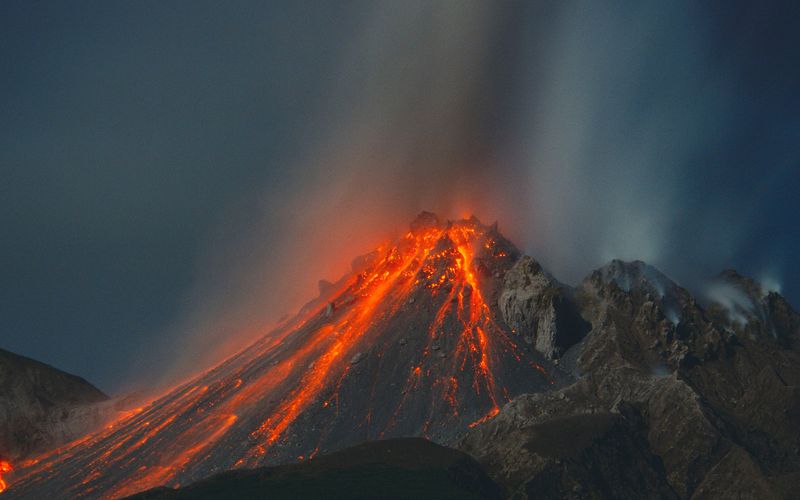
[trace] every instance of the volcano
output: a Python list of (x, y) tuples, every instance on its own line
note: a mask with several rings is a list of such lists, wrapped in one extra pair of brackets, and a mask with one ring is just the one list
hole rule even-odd
[[(470, 428), (494, 418), (501, 406), (519, 394), (545, 391), (566, 382), (566, 377), (549, 359), (559, 354), (558, 327), (569, 314), (569, 294), (540, 271), (539, 283), (525, 284), (550, 288), (551, 307), (538, 308), (554, 317), (531, 324), (530, 318), (515, 316), (514, 305), (525, 297), (501, 295), (504, 281), (521, 254), (494, 226), (486, 226), (476, 218), (442, 223), (434, 214), (424, 212), (413, 221), (407, 234), (353, 261), (352, 271), (335, 284), (321, 283), (319, 296), (285, 324), (219, 365), (102, 430), (22, 465), (14, 476), (13, 493), (21, 497), (69, 496), (118, 497), (161, 485), (178, 486), (225, 470), (298, 462), (368, 440), (419, 435), (438, 442), (452, 442)], [(518, 330), (541, 329), (535, 341)]]

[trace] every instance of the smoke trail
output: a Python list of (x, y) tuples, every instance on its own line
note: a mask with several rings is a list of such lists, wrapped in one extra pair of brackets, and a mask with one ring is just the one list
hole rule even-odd
[[(615, 258), (646, 260), (680, 272), (696, 258), (717, 259), (719, 249), (732, 250), (739, 235), (736, 228), (702, 224), (711, 245), (686, 247), (697, 229), (682, 211), (699, 187), (693, 179), (704, 167), (700, 154), (718, 147), (719, 135), (730, 118), (731, 90), (709, 62), (700, 14), (687, 5), (646, 2), (611, 11), (589, 3), (570, 4), (561, 15), (537, 52), (546, 54), (548, 59), (526, 74), (532, 93), (526, 96), (527, 114), (522, 119), (518, 144), (522, 144), (521, 158), (526, 164), (529, 209), (536, 230), (525, 234), (528, 248), (541, 255), (558, 275), (574, 281), (591, 268)], [(705, 193), (705, 213), (716, 217), (729, 207), (720, 206), (710, 193)], [(725, 215), (716, 221), (730, 220)]]
[(373, 3), (363, 30), (348, 39), (342, 50), (342, 58), (327, 90), (331, 96), (317, 123), (311, 124), (316, 139), (296, 161), (293, 176), (277, 187), (267, 186), (257, 199), (247, 199), (221, 217), (220, 228), (198, 266), (195, 295), (187, 299), (187, 312), (171, 329), (184, 341), (165, 348), (174, 352), (164, 358), (185, 360), (173, 365), (168, 378), (204, 367), (213, 359), (231, 352), (265, 331), (279, 317), (294, 310), (315, 295), (318, 279), (335, 280), (348, 270), (353, 257), (404, 231), (409, 221), (424, 208), (452, 217), (474, 214), (498, 218), (490, 200), (495, 169), (489, 162), (491, 135), (484, 118), (492, 112), (492, 95), (486, 91), (490, 83), (491, 47), (502, 26), (501, 17), (487, 2), (451, 2), (436, 4), (422, 1)]
[(500, 221), (500, 229), (564, 280), (573, 282), (611, 258), (644, 259), (684, 278), (731, 257), (747, 225), (724, 223), (742, 219), (745, 208), (733, 209), (727, 200), (714, 198), (693, 175), (703, 168), (702, 156), (722, 142), (735, 93), (711, 64), (703, 15), (687, 3), (644, 2), (610, 10), (590, 2), (556, 4), (415, 1), (372, 3), (362, 31), (343, 39), (342, 60), (330, 81), (328, 105), (310, 127), (317, 138), (298, 160), (293, 177), (230, 210), (198, 272), (197, 296), (189, 299), (186, 319), (174, 328), (187, 332), (190, 343), (178, 348), (195, 367), (210, 345), (231, 344), (215, 351), (227, 352), (266, 329), (265, 325), (314, 295), (318, 278), (335, 279), (347, 270), (350, 258), (402, 230), (417, 212), (426, 208), (449, 218), (476, 214), (486, 222)]

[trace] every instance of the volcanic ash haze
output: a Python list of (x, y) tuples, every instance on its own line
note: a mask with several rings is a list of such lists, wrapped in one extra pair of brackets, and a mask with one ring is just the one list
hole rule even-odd
[(281, 328), (187, 384), (94, 434), (23, 466), (14, 481), (14, 492), (22, 497), (39, 498), (50, 495), (118, 497), (160, 485), (178, 486), (226, 469), (291, 462), (367, 440), (401, 436), (424, 436), (444, 443), (499, 412), (500, 406), (518, 394), (541, 391), (559, 382), (558, 376), (545, 359), (520, 341), (515, 331), (504, 324), (496, 303), (504, 275), (519, 258), (519, 251), (499, 233), (496, 226), (487, 227), (474, 218), (441, 224), (434, 214), (422, 213), (403, 237), (353, 261), (352, 272), (334, 284), (321, 283), (319, 296)]

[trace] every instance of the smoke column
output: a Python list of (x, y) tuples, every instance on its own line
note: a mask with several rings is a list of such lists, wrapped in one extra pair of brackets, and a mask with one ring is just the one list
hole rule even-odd
[(270, 186), (220, 217), (220, 228), (198, 266), (197, 294), (187, 299), (186, 316), (172, 327), (187, 340), (172, 347), (188, 362), (176, 366), (177, 374), (205, 367), (206, 361), (240, 347), (315, 294), (318, 279), (335, 280), (348, 270), (350, 259), (403, 230), (416, 213), (426, 208), (448, 218), (476, 215), (488, 224), (498, 219), (503, 232), (562, 280), (574, 284), (592, 269), (613, 258), (646, 259), (689, 286), (690, 276), (704, 276), (729, 260), (748, 231), (747, 204), (735, 204), (705, 187), (720, 170), (709, 158), (728, 139), (732, 105), (739, 96), (711, 54), (710, 26), (693, 3), (639, 2), (611, 10), (594, 2), (552, 3), (387, 1), (367, 3), (361, 30), (343, 37), (341, 59), (330, 79), (326, 104), (309, 128), (314, 139), (295, 157), (296, 167), (283, 187)]

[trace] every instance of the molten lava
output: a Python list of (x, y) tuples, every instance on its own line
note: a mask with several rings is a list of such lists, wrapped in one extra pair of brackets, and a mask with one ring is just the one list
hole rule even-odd
[(4, 492), (7, 487), (7, 483), (3, 478), (3, 474), (10, 472), (14, 469), (11, 463), (5, 460), (0, 460), (0, 493)]
[(520, 347), (497, 313), (495, 296), (505, 274), (519, 254), (493, 227), (482, 226), (476, 218), (441, 225), (433, 214), (423, 214), (413, 223), (411, 231), (397, 241), (386, 244), (354, 263), (354, 270), (285, 325), (203, 375), (111, 425), (104, 430), (28, 463), (20, 470), (14, 488), (26, 495), (43, 496), (49, 493), (117, 497), (160, 485), (177, 486), (226, 469), (290, 462), (374, 438), (421, 435), (444, 442), (497, 414), (501, 405), (516, 394), (541, 390), (552, 383), (535, 352)]

